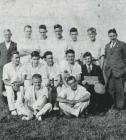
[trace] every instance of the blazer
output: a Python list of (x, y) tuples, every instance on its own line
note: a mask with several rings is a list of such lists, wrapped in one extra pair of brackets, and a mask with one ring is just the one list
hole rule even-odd
[(11, 58), (12, 52), (17, 50), (17, 43), (16, 43), (12, 41), (11, 41), (9, 49), (6, 48), (6, 46), (5, 42), (0, 43), (0, 67), (3, 67), (5, 64), (10, 62), (11, 60)]
[(111, 48), (110, 45), (110, 43), (108, 43), (105, 47), (105, 64), (104, 68), (105, 74), (107, 77), (108, 79), (110, 76), (112, 72), (113, 76), (118, 78), (125, 74), (126, 60), (126, 43), (121, 41), (117, 40), (117, 42), (115, 46), (116, 47)]
[(82, 71), (81, 80), (83, 81), (84, 80), (84, 76), (98, 76), (98, 78), (99, 82), (103, 84), (104, 86), (105, 83), (102, 70), (101, 70), (100, 66), (98, 66), (94, 64), (92, 64), (92, 69), (90, 73), (89, 74), (87, 68), (86, 64), (84, 65), (82, 65)]

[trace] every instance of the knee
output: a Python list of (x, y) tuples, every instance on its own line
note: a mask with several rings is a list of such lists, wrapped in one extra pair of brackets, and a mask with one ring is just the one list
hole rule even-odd
[(52, 104), (51, 103), (47, 103), (46, 106), (48, 108), (51, 110), (52, 110)]

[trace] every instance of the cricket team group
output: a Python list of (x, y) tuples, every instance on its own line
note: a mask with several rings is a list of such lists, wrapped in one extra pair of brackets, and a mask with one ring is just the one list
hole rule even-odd
[(54, 34), (54, 38), (49, 37), (47, 27), (46, 25), (40, 25), (38, 28), (40, 36), (35, 41), (32, 37), (32, 28), (29, 24), (24, 27), (24, 38), (22, 38), (16, 43), (11, 40), (12, 34), (11, 29), (4, 29), (3, 33), (4, 41), (0, 45), (0, 95), (1, 101), (6, 102), (10, 114), (15, 116), (20, 115), (23, 120), (27, 120), (36, 119), (40, 121), (46, 116), (51, 116), (51, 112), (59, 112), (58, 116), (79, 117), (85, 115), (103, 115), (107, 112), (111, 113), (114, 109), (118, 110), (125, 109), (126, 75), (126, 43), (117, 39), (118, 35), (116, 29), (109, 29), (107, 33), (110, 40), (106, 45), (99, 39), (97, 37), (97, 32), (95, 28), (91, 27), (87, 29), (87, 37), (86, 41), (79, 38), (79, 30), (75, 27), (71, 27), (69, 31), (69, 38), (64, 38), (63, 33), (63, 27), (59, 24), (53, 25)]

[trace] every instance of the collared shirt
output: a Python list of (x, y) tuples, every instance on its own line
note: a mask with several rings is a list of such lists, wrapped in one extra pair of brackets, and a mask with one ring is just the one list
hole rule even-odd
[(5, 41), (5, 43), (7, 50), (9, 49), (11, 42), (12, 41), (8, 42)]
[[(92, 70), (92, 64), (88, 65), (86, 63), (86, 66), (89, 73), (89, 69), (90, 69), (90, 73)], [(89, 68), (89, 67), (90, 67), (91, 68)]]
[(37, 67), (33, 67), (32, 64), (33, 63), (28, 63), (27, 65), (23, 66), (23, 74), (26, 75), (27, 75), (27, 79), (29, 79), (29, 80), (33, 78), (31, 77), (35, 74), (40, 74), (41, 75), (43, 80), (46, 79), (46, 77), (45, 79), (46, 73), (44, 67), (40, 62)]
[(41, 87), (41, 89), (37, 91), (35, 91), (34, 86), (30, 86), (29, 89), (28, 87), (25, 93), (24, 99), (27, 101), (28, 101), (28, 105), (31, 107), (34, 107), (32, 106), (36, 103), (39, 105), (41, 105), (43, 101), (43, 98), (45, 95), (47, 99), (48, 97), (48, 91), (46, 87)]
[(111, 42), (110, 44), (111, 49), (112, 48), (115, 47), (115, 46), (117, 42), (118, 41), (114, 42), (115, 43)]
[(73, 65), (71, 64), (70, 64), (65, 60), (61, 62), (60, 65), (61, 73), (62, 73), (66, 70), (67, 70), (69, 74), (75, 76), (75, 77), (80, 74), (82, 73), (81, 68), (81, 67), (76, 61)]
[(6, 64), (3, 69), (3, 80), (8, 80), (12, 83), (16, 81), (22, 81), (23, 79), (23, 69), (22, 64), (19, 64), (19, 66), (15, 67), (14, 66), (11, 61), (10, 63)]
[(39, 51), (39, 48), (37, 44), (37, 41), (36, 41), (32, 39), (23, 39), (18, 41), (18, 46), (17, 44), (18, 48), (17, 48), (19, 52), (20, 53), (24, 53), (24, 55), (27, 51), (29, 54), (25, 56), (23, 56), (20, 58), (21, 59), (21, 63), (24, 64), (28, 63), (29, 61), (30, 63), (30, 53), (32, 53), (34, 51)]
[(65, 59), (65, 52), (67, 47), (67, 43), (66, 43), (65, 39), (61, 38), (63, 39), (58, 40), (58, 39), (51, 40), (50, 43), (50, 51), (54, 52), (53, 53), (54, 58), (54, 62), (59, 63), (63, 60)]
[(46, 51), (50, 51), (50, 48), (49, 48), (51, 44), (50, 45), (50, 41), (47, 37), (44, 41), (44, 39), (40, 39), (37, 41), (39, 50), (40, 50), (40, 55), (43, 56), (43, 55)]
[(85, 43), (85, 52), (87, 52), (87, 51), (91, 53), (94, 59), (99, 59), (99, 57), (105, 54), (105, 50), (104, 46), (105, 46), (102, 42), (102, 40), (100, 40), (96, 39), (93, 43), (89, 38)]
[(58, 96), (65, 99), (72, 100), (78, 100), (87, 95), (91, 96), (90, 95), (90, 93), (86, 90), (87, 89), (81, 86), (82, 85), (77, 85), (77, 89), (75, 91), (73, 90), (69, 87), (65, 88), (60, 92)]
[(59, 65), (58, 65), (54, 63), (52, 66), (48, 66), (47, 64), (44, 66), (46, 73), (48, 79), (52, 79), (52, 78), (56, 79), (58, 75), (59, 77), (60, 73), (60, 70)]
[(75, 51), (75, 60), (76, 60), (80, 59), (82, 54), (85, 53), (84, 46), (84, 41), (79, 40), (75, 41), (69, 40), (67, 46), (67, 50), (70, 49), (71, 49)]

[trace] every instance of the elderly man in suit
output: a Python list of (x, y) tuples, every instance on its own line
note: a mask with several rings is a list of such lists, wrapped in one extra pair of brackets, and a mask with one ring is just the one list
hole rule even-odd
[(107, 90), (111, 96), (113, 101), (113, 103), (112, 108), (123, 109), (124, 105), (125, 98), (124, 91), (124, 85), (126, 70), (126, 61), (125, 63), (126, 57), (126, 43), (118, 40), (117, 37), (117, 33), (115, 29), (110, 29), (108, 32), (108, 37), (110, 38), (110, 42), (105, 46), (105, 66), (104, 70), (107, 78)]
[(11, 61), (12, 52), (17, 50), (17, 43), (16, 43), (11, 40), (12, 34), (10, 29), (5, 29), (3, 32), (4, 38), (5, 38), (4, 42), (0, 43), (0, 95), (2, 95), (3, 87), (2, 76), (3, 70), (3, 66), (7, 63)]

